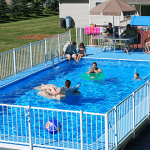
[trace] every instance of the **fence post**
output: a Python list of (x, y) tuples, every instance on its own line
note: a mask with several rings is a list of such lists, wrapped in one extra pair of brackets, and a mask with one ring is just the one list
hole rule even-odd
[(109, 150), (108, 143), (108, 113), (106, 113), (105, 116), (105, 150)]
[(82, 27), (80, 25), (80, 44), (82, 41)]
[(47, 39), (45, 37), (45, 56), (47, 53)]
[(14, 72), (16, 75), (17, 70), (16, 72), (16, 59), (15, 52), (15, 48), (13, 48), (13, 52), (14, 64)]
[(82, 115), (83, 113), (81, 109), (80, 112), (80, 129), (81, 143), (81, 150), (83, 150), (83, 120)]
[(147, 94), (148, 106), (148, 122), (149, 120), (149, 116), (150, 108), (149, 95), (149, 81), (147, 81)]
[(135, 93), (133, 91), (133, 138), (135, 138)]
[(28, 117), (28, 121), (29, 131), (29, 140), (30, 150), (34, 149), (33, 148), (32, 146), (32, 142), (31, 129), (31, 123), (30, 110), (30, 105), (27, 106), (28, 115), (27, 113)]
[(69, 30), (70, 38), (70, 42), (71, 40), (71, 30)]
[(60, 35), (58, 33), (58, 45), (59, 53), (58, 58), (60, 55)]
[(77, 45), (76, 43), (76, 48), (78, 48), (78, 36), (77, 38), (78, 33), (77, 35), (78, 29), (76, 27), (76, 41)]
[(115, 140), (116, 150), (118, 145), (118, 140), (117, 127), (117, 110), (116, 106), (114, 107), (115, 111)]
[(31, 69), (33, 65), (32, 58), (32, 43), (30, 43), (30, 59)]

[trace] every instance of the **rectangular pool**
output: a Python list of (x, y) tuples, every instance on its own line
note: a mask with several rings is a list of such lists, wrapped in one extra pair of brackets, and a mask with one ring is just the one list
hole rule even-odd
[[(71, 61), (70, 63), (66, 62), (61, 63), (60, 67), (55, 69), (50, 68), (41, 72), (40, 72), (13, 84), (4, 88), (0, 92), (0, 103), (9, 104), (20, 105), (27, 106), (28, 105), (36, 107), (50, 108), (54, 109), (75, 110), (81, 110), (87, 112), (106, 113), (113, 107), (125, 98), (144, 83), (147, 81), (145, 80), (138, 81), (132, 80), (134, 75), (134, 70), (137, 66), (139, 75), (143, 77), (150, 73), (150, 62), (138, 61), (113, 60), (102, 59), (83, 59), (79, 62)], [(76, 86), (81, 83), (79, 90), (82, 94), (75, 96), (68, 96), (64, 99), (60, 101), (56, 100), (50, 100), (36, 94), (38, 91), (33, 88), (42, 84), (53, 84), (59, 87), (63, 87), (65, 82), (67, 79), (71, 80), (71, 87)], [(92, 67), (92, 62), (97, 62), (99, 69), (100, 67), (105, 76), (103, 80), (96, 81), (82, 80), (81, 75), (89, 70), (89, 67)]]

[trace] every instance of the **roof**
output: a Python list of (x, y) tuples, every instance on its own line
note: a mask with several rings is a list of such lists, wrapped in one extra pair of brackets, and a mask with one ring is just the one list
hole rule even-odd
[(131, 26), (133, 25), (134, 26), (146, 26), (150, 27), (150, 16), (137, 16), (133, 15), (130, 22)]
[(130, 4), (150, 4), (150, 0), (121, 0)]

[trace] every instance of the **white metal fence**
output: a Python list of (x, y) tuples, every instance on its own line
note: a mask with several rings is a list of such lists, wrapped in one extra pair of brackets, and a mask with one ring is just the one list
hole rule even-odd
[[(134, 138), (136, 129), (144, 120), (149, 119), (150, 105), (149, 92), (150, 94), (149, 84), (150, 80), (149, 80), (112, 109), (105, 114), (76, 111), (53, 109), (25, 106), (10, 105), (4, 104), (0, 104), (0, 141), (3, 142), (18, 143), (24, 145), (29, 145), (31, 150), (33, 146), (46, 147), (66, 149), (85, 149), (94, 150), (98, 149), (107, 150), (111, 150), (117, 148), (128, 136), (132, 134)], [(46, 123), (52, 120), (57, 120), (61, 125), (61, 131), (57, 134), (49, 133), (46, 128)]]
[[(97, 34), (90, 33), (92, 34), (85, 34), (85, 28), (83, 27), (79, 27), (81, 28), (76, 28), (76, 35), (77, 49), (79, 45), (82, 41), (83, 42), (85, 46), (101, 46), (102, 42), (102, 40), (101, 39), (97, 40), (99, 39), (93, 39), (91, 38)], [(141, 45), (140, 48), (141, 46), (144, 51), (144, 42), (149, 36), (148, 37), (149, 32), (148, 34), (149, 29), (147, 28), (138, 28), (137, 30), (138, 34), (137, 32), (137, 38), (136, 45), (139, 41), (139, 45)], [(105, 28), (101, 27), (100, 30), (100, 34), (104, 33), (103, 32), (103, 29)], [(117, 29), (119, 30), (119, 33), (123, 32), (124, 28)]]
[[(82, 41), (83, 42), (85, 46), (96, 46), (100, 44), (100, 41), (98, 40), (92, 40), (92, 37), (96, 34), (90, 33), (92, 34), (85, 34), (85, 30), (84, 27), (79, 27), (81, 28), (76, 28), (76, 37), (77, 49), (79, 45)], [(102, 31), (101, 29), (99, 34), (103, 33), (102, 32)]]
[[(45, 56), (47, 53), (51, 53), (54, 50), (58, 51), (59, 53), (60, 54), (63, 48), (63, 46), (67, 41), (71, 41), (71, 31), (69, 31), (67, 32), (62, 34), (58, 34), (57, 36), (49, 38), (47, 38), (44, 40), (39, 41), (34, 43), (29, 43), (31, 44), (18, 48), (14, 49), (10, 51), (3, 53), (0, 54), (0, 79), (2, 79), (14, 74), (15, 74), (26, 69), (31, 68), (45, 61)], [(54, 57), (58, 57), (56, 54), (58, 53), (54, 53)], [(48, 60), (52, 57), (48, 55)]]

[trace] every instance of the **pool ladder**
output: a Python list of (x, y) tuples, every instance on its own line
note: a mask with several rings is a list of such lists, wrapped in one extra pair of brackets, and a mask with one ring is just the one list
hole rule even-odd
[(45, 54), (45, 66), (47, 66), (47, 55), (50, 54), (51, 54), (51, 60), (53, 67), (54, 70), (54, 58), (53, 53), (56, 52), (57, 52), (58, 56), (58, 68), (59, 66), (59, 55), (58, 51), (54, 50), (50, 53)]

